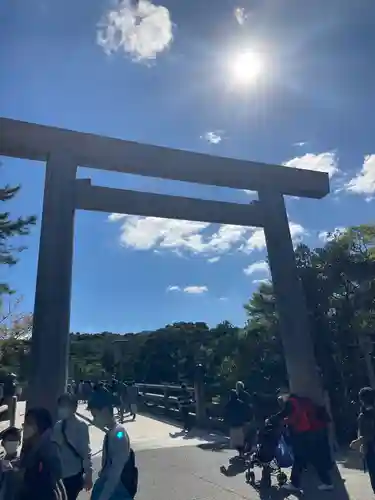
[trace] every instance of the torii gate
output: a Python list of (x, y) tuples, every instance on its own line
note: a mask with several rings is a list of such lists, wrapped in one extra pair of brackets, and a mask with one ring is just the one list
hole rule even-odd
[[(0, 155), (46, 162), (45, 184), (34, 314), (34, 324), (31, 344), (32, 364), (29, 391), (29, 406), (42, 405), (54, 411), (57, 396), (64, 391), (66, 384), (69, 350), (70, 312), (75, 209), (79, 209), (246, 226), (264, 227), (272, 279), (277, 301), (282, 339), (291, 390), (321, 400), (320, 380), (316, 364), (304, 297), (297, 271), (283, 195), (320, 199), (329, 193), (329, 176), (324, 173), (213, 156), (171, 149), (18, 121), (0, 117)], [(138, 192), (90, 185), (90, 180), (75, 179), (78, 166), (202, 184), (258, 191), (259, 200), (248, 205)]]

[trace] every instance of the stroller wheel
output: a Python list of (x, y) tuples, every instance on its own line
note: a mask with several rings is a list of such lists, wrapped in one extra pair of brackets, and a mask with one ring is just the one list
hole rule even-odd
[(280, 471), (277, 475), (276, 478), (279, 486), (284, 486), (282, 485), (286, 484), (288, 479), (286, 474), (284, 472)]
[(252, 471), (250, 471), (248, 470), (245, 475), (246, 481), (247, 483), (252, 485), (255, 484), (255, 473)]
[(227, 470), (225, 466), (221, 466), (220, 468), (220, 472), (225, 475), (227, 475)]

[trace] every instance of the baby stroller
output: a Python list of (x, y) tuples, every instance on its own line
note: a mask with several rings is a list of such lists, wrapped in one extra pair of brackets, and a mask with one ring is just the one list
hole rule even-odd
[(275, 475), (279, 486), (281, 486), (287, 482), (287, 475), (282, 471), (277, 459), (277, 453), (280, 441), (282, 435), (278, 427), (268, 422), (258, 433), (257, 438), (256, 450), (250, 456), (247, 462), (247, 469), (245, 474), (246, 482), (252, 485), (255, 485), (255, 476), (254, 467), (256, 466), (262, 468), (262, 475), (260, 483), (261, 487), (271, 487), (271, 475)]

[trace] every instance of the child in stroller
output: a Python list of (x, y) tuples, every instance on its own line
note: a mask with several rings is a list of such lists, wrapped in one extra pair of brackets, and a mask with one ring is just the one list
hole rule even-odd
[(264, 427), (258, 431), (256, 449), (250, 456), (247, 462), (246, 480), (250, 485), (255, 485), (255, 476), (254, 467), (257, 466), (262, 468), (261, 480), (259, 486), (262, 487), (271, 487), (271, 475), (275, 474), (279, 486), (281, 486), (287, 482), (287, 476), (281, 469), (276, 458), (276, 454), (282, 433), (279, 426), (267, 421), (264, 426)]

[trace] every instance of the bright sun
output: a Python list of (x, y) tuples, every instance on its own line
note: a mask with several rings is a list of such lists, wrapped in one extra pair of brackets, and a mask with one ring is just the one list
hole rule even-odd
[(261, 59), (260, 55), (249, 51), (238, 54), (234, 59), (232, 65), (233, 76), (236, 82), (240, 84), (249, 84), (255, 81), (260, 75), (263, 71), (264, 68), (262, 59)]

